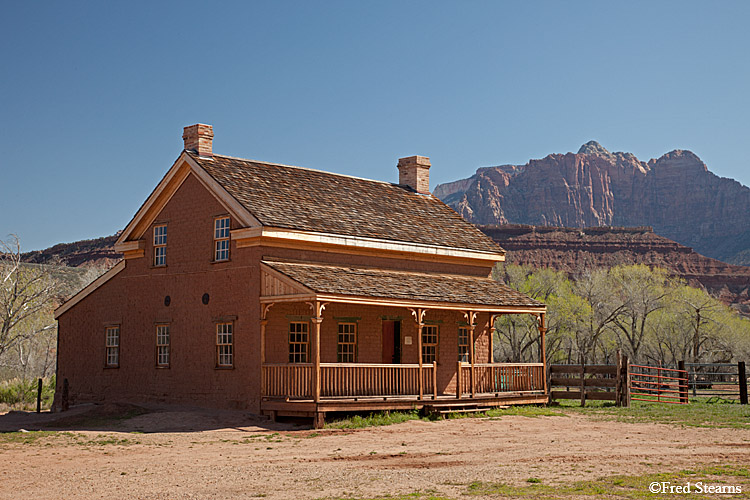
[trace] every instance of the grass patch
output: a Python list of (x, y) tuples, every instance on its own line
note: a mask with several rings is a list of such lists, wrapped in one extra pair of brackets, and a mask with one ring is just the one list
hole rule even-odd
[[(695, 427), (750, 429), (750, 405), (742, 405), (725, 401), (718, 402), (702, 398), (695, 398), (687, 405), (663, 404), (633, 401), (629, 408), (616, 407), (612, 402), (596, 401), (587, 402), (587, 406), (581, 408), (578, 401), (564, 400), (551, 406), (543, 405), (513, 405), (505, 409), (492, 409), (482, 413), (457, 413), (445, 415), (449, 419), (472, 418), (500, 418), (504, 416), (522, 416), (532, 418), (550, 416), (568, 416), (578, 414), (598, 418), (633, 423), (657, 423)], [(402, 412), (374, 412), (367, 415), (354, 415), (331, 421), (326, 424), (326, 428), (337, 429), (352, 429), (390, 425), (412, 420), (434, 420), (440, 418), (436, 416), (421, 416), (417, 410)]]
[(24, 445), (33, 444), (44, 438), (58, 437), (58, 436), (63, 435), (70, 438), (74, 434), (67, 432), (63, 433), (55, 431), (31, 431), (29, 432), (8, 432), (0, 433), (0, 445), (9, 444), (22, 444)]
[(425, 417), (421, 417), (417, 410), (412, 410), (403, 412), (374, 412), (364, 416), (360, 415), (355, 415), (336, 420), (326, 423), (325, 427), (332, 429), (354, 429), (378, 426), (383, 426), (401, 423), (412, 420), (416, 420), (425, 419)]
[[(703, 468), (695, 471), (682, 471), (671, 473), (648, 474), (640, 476), (612, 476), (589, 481), (580, 481), (570, 484), (545, 485), (540, 482), (528, 480), (532, 485), (515, 486), (499, 483), (473, 482), (468, 487), (467, 495), (485, 496), (494, 495), (518, 498), (550, 498), (610, 497), (632, 499), (665, 498), (682, 498), (687, 497), (701, 499), (716, 498), (716, 493), (705, 492), (705, 486), (732, 486), (741, 488), (742, 493), (731, 495), (730, 498), (750, 498), (750, 472), (747, 468), (736, 465), (727, 465), (723, 466)], [(648, 489), (653, 482), (663, 483), (683, 487), (690, 484), (690, 494), (677, 492), (653, 493)], [(698, 488), (699, 482), (704, 488), (703, 494)]]
[(703, 397), (692, 400), (688, 405), (663, 404), (632, 401), (630, 408), (618, 408), (609, 403), (593, 402), (582, 408), (572, 401), (562, 401), (558, 409), (566, 413), (574, 413), (595, 416), (608, 419), (626, 422), (636, 422), (657, 423), (695, 427), (750, 429), (750, 405), (711, 402)]
[(46, 446), (53, 445), (102, 446), (114, 445), (117, 446), (127, 446), (140, 444), (140, 441), (108, 435), (100, 434), (93, 438), (82, 434), (65, 431), (31, 431), (27, 432), (12, 432), (0, 433), (0, 446), (17, 444), (24, 445), (41, 445)]

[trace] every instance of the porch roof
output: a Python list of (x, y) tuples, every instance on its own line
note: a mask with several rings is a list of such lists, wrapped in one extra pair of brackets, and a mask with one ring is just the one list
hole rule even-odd
[(468, 309), (483, 311), (540, 313), (546, 310), (545, 305), (491, 278), (452, 274), (389, 270), (374, 268), (337, 266), (325, 264), (263, 260), (264, 286), (261, 295), (261, 302), (271, 302), (312, 299), (336, 302), (344, 302), (463, 310)]

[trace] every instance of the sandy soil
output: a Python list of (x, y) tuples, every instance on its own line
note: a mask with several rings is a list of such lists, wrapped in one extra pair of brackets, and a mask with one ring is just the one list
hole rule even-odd
[(62, 417), (51, 414), (38, 416), (14, 412), (0, 416), (0, 431), (51, 428), (63, 431), (28, 443), (6, 442), (0, 445), (0, 499), (34, 498), (87, 499), (141, 499), (328, 498), (394, 495), (428, 490), (444, 496), (461, 497), (471, 481), (502, 482), (521, 485), (531, 476), (550, 483), (590, 479), (616, 474), (639, 474), (679, 470), (703, 464), (750, 463), (750, 430), (686, 428), (652, 424), (626, 424), (578, 416), (533, 418), (513, 416), (490, 419), (466, 419), (430, 422), (414, 421), (392, 426), (350, 431), (333, 430), (313, 431), (300, 425), (266, 423), (242, 412), (165, 408), (122, 421), (105, 423), (91, 420), (91, 414), (112, 415), (124, 408), (76, 408)]

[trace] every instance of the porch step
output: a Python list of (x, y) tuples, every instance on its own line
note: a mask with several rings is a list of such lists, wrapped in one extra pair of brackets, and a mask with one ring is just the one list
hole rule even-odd
[(425, 413), (443, 416), (453, 413), (482, 413), (494, 408), (506, 409), (509, 406), (488, 406), (479, 402), (463, 401), (465, 402), (442, 402), (425, 405), (424, 409)]
[(479, 413), (488, 411), (491, 408), (488, 407), (484, 408), (470, 408), (454, 409), (450, 409), (438, 410), (437, 413), (441, 415), (445, 415), (455, 413)]

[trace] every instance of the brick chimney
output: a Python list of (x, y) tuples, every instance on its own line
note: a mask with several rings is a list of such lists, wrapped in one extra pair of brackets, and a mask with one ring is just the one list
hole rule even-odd
[(185, 150), (190, 150), (195, 151), (200, 157), (212, 157), (212, 151), (213, 129), (211, 125), (201, 124), (196, 124), (184, 128), (183, 137)]
[(425, 194), (429, 194), (429, 169), (431, 165), (429, 158), (422, 156), (409, 156), (411, 157), (400, 158), (398, 162), (399, 176), (399, 184), (409, 186), (419, 193)]

